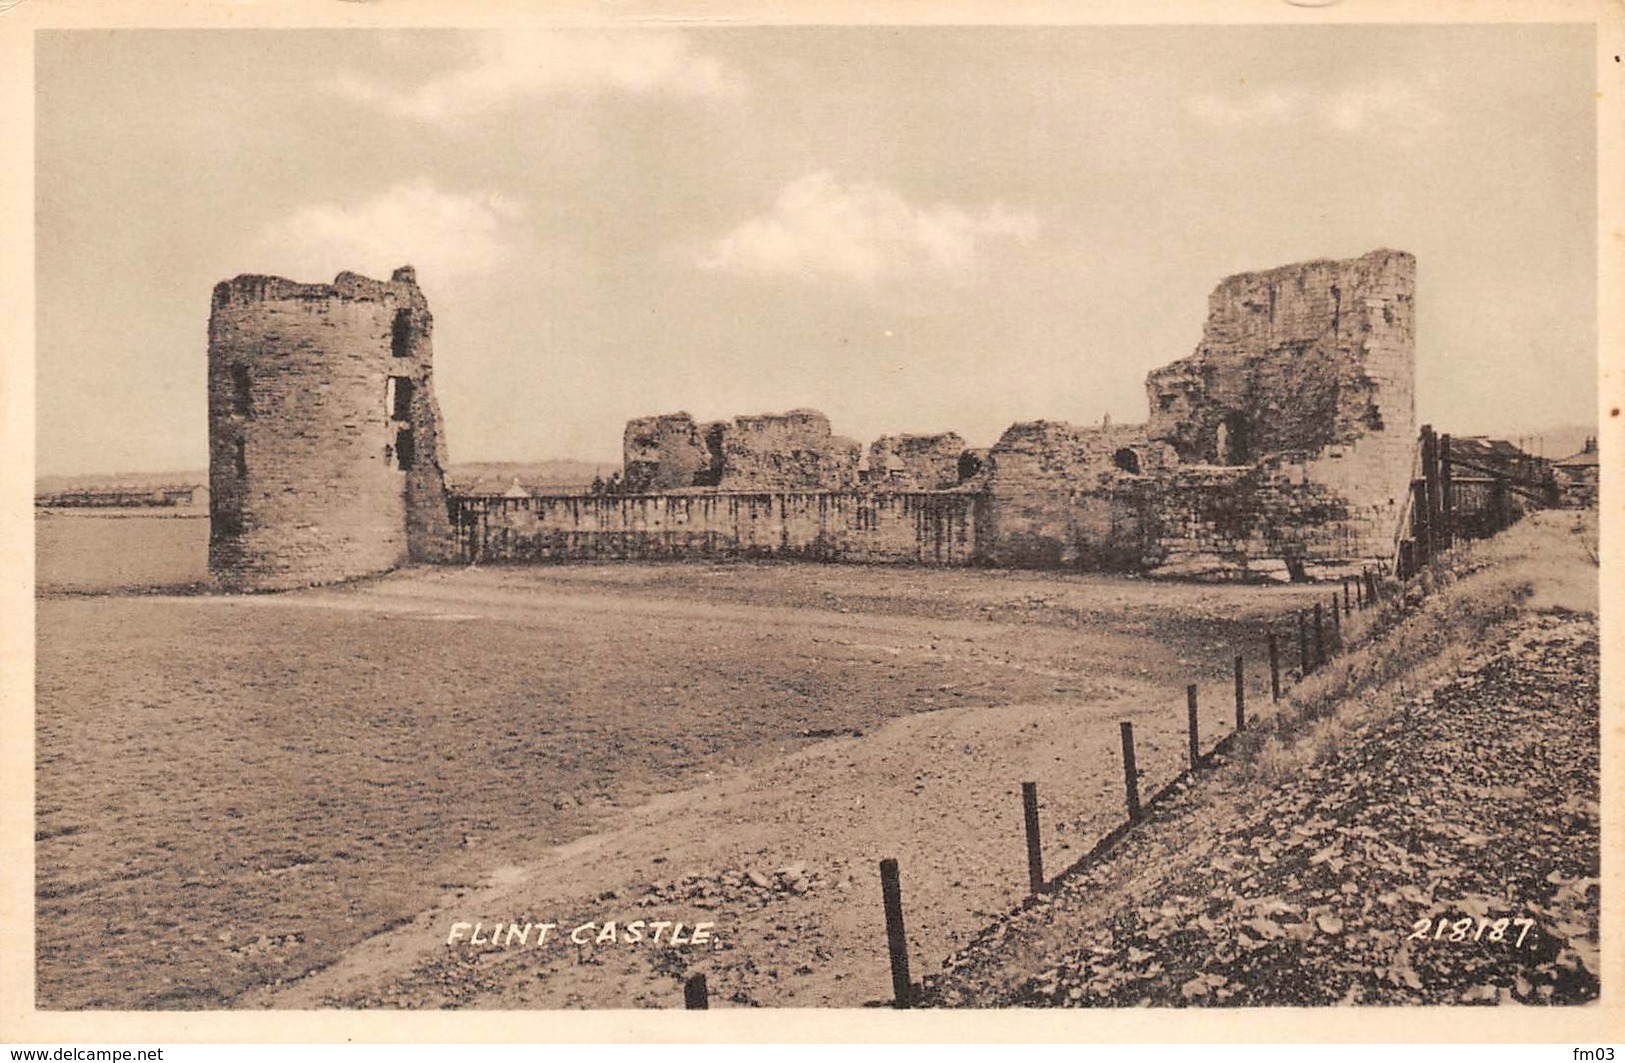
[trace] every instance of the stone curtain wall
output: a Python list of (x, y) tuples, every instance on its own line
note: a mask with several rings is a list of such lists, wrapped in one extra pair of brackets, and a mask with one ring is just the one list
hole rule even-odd
[[(1138, 427), (1091, 429), (1043, 422), (1013, 427), (993, 450), (993, 468), (987, 490), (979, 558), (1001, 567), (1078, 569), (1088, 571), (1144, 571), (1153, 576), (1233, 580), (1303, 578), (1357, 568), (1365, 544), (1346, 498), (1301, 473), (1269, 466), (1178, 466), (1165, 445), (1145, 441)], [(1119, 468), (1114, 459), (1126, 450), (1140, 456), (1140, 473)]]
[[(881, 437), (870, 448), (863, 482), (873, 491), (956, 488), (983, 492), (975, 555), (982, 564), (1019, 567), (1132, 570), (1232, 578), (1300, 576), (1390, 557), (1408, 494), (1417, 438), (1414, 410), (1414, 257), (1381, 249), (1352, 260), (1308, 262), (1226, 278), (1213, 289), (1201, 343), (1192, 355), (1148, 375), (1149, 421), (1143, 425), (1084, 427), (1045, 421), (1014, 424), (985, 455), (968, 453), (958, 435)], [(855, 446), (831, 434), (827, 418), (813, 410), (698, 425), (685, 414), (640, 419), (627, 425), (627, 482), (648, 489), (716, 485), (733, 490), (848, 489), (856, 473)]]
[(637, 560), (762, 559), (1084, 570), (1148, 570), (1152, 575), (1226, 580), (1273, 579), (1341, 573), (1355, 537), (1343, 501), (1324, 488), (1238, 468), (1207, 467), (1180, 470), (1172, 480), (1128, 476), (1071, 497), (1066, 537), (1011, 534), (990, 515), (996, 501), (986, 494), (963, 492), (681, 492), (636, 496), (549, 496), (543, 497), (453, 496), (452, 507), (461, 561), (481, 564)]
[[(450, 526), (441, 471), (441, 444), (430, 376), (429, 314), (409, 268), (387, 283), (344, 272), (330, 285), (302, 284), (275, 277), (240, 276), (215, 287), (210, 318), (208, 373), (211, 511), (210, 568), (222, 586), (244, 589), (276, 589), (337, 581), (388, 570), (411, 558), (435, 560), (434, 540), (449, 544)], [(402, 410), (393, 409), (391, 376), (410, 381), (410, 400)], [(414, 470), (402, 471), (396, 450), (409, 430)]]
[(697, 492), (605, 497), (559, 496), (520, 498), (453, 496), (452, 507), (462, 559), (471, 563), (752, 558), (946, 565), (971, 565), (976, 545), (979, 496), (956, 492)]

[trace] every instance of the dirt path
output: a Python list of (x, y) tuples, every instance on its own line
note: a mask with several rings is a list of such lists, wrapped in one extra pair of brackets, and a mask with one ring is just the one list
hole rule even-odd
[[(995, 914), (1018, 902), (1026, 888), (1019, 782), (1039, 780), (1051, 842), (1045, 857), (1056, 869), (1078, 858), (1119, 816), (1116, 720), (1136, 719), (1150, 780), (1172, 778), (1184, 746), (1176, 711), (1146, 710), (1169, 692), (1129, 683), (1114, 697), (1083, 707), (1067, 699), (941, 711), (895, 720), (861, 739), (834, 739), (726, 781), (659, 799), (531, 866), (516, 868), (346, 955), (339, 963), (276, 995), (244, 1002), (281, 1006), (669, 1007), (680, 1000), (678, 975), (704, 970), (713, 993), (724, 1000), (761, 1005), (858, 1006), (886, 998), (889, 989), (876, 863), (884, 855), (901, 860), (921, 974)], [(578, 949), (560, 940), (541, 948), (447, 948), (452, 924), (554, 922), (562, 928), (639, 919), (716, 923), (714, 949), (658, 949), (645, 944)]]

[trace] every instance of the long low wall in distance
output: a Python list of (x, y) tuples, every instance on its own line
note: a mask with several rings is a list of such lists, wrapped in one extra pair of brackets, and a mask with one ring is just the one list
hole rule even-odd
[(697, 491), (625, 496), (451, 497), (450, 503), (460, 555), (469, 563), (508, 563), (613, 560), (664, 560), (706, 558), (786, 558), (821, 561), (970, 565), (975, 560), (979, 501), (976, 494), (948, 491), (892, 492), (830, 491), (742, 492)]

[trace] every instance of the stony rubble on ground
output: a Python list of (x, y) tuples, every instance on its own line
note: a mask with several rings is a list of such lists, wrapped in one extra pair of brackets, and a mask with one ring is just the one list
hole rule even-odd
[(1434, 689), (1411, 696), (1399, 713), (1348, 733), (1329, 757), (1214, 823), (1210, 807), (1178, 796), (1126, 844), (1117, 859), (1152, 868), (1126, 880), (1121, 866), (1102, 865), (987, 930), (925, 986), (926, 1002), (935, 1006), (1000, 1005), (1054, 1006), (1582, 1003), (1598, 996), (1599, 835), (1598, 648), (1595, 620), (1565, 614), (1527, 617)]
[(691, 870), (674, 880), (657, 880), (635, 895), (634, 904), (644, 908), (676, 904), (687, 904), (700, 909), (764, 907), (788, 896), (798, 896), (841, 885), (804, 863), (794, 863), (771, 869), (753, 866), (709, 874)]

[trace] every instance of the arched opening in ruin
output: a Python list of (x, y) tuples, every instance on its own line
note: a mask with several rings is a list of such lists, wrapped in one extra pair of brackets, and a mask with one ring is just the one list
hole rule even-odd
[(1230, 465), (1247, 465), (1256, 460), (1253, 444), (1251, 421), (1246, 415), (1239, 412), (1228, 414), (1217, 429), (1216, 459), (1219, 464)]
[(983, 458), (979, 455), (971, 451), (966, 451), (959, 456), (957, 464), (957, 481), (963, 484), (983, 474), (985, 466)]
[(1141, 471), (1139, 456), (1132, 448), (1125, 447), (1117, 450), (1113, 456), (1113, 463), (1119, 470), (1138, 475)]

